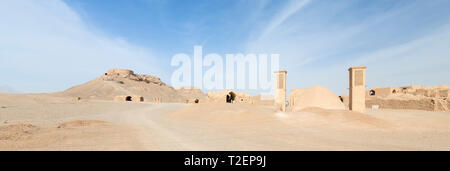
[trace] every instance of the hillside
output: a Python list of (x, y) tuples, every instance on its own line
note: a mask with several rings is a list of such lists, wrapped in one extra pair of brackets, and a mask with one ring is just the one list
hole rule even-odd
[(189, 91), (182, 89), (178, 90), (161, 81), (160, 78), (154, 76), (135, 74), (133, 71), (124, 69), (111, 69), (99, 77), (87, 83), (81, 85), (75, 86), (57, 94), (57, 95), (75, 97), (80, 97), (84, 99), (113, 100), (117, 96), (144, 96), (144, 101), (153, 102), (153, 98), (161, 98), (163, 102), (184, 102), (188, 99), (196, 98), (203, 99), (206, 95), (198, 89), (193, 89)]

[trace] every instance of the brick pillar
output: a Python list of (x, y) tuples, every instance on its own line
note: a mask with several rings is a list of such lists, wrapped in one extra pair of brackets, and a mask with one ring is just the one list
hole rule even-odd
[(283, 70), (279, 71), (275, 71), (275, 91), (274, 102), (276, 107), (281, 111), (285, 112), (286, 110), (286, 77), (287, 71)]
[(349, 109), (353, 111), (364, 113), (366, 108), (365, 103), (365, 87), (366, 77), (365, 79), (366, 72), (366, 68), (367, 67), (364, 66), (360, 67), (353, 67), (349, 68), (349, 92), (350, 90), (349, 99)]

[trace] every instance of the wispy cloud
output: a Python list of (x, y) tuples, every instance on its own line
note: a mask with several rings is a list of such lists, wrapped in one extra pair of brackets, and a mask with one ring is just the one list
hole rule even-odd
[(308, 4), (311, 0), (291, 0), (287, 3), (286, 3), (285, 7), (281, 9), (281, 11), (274, 16), (274, 17), (263, 32), (262, 33), (260, 37), (260, 39), (264, 37), (268, 34), (270, 33), (287, 19), (294, 14), (300, 10)]
[[(360, 0), (344, 1), (324, 0), (320, 1), (304, 0), (276, 1), (272, 0), (250, 1), (236, 1), (236, 3), (225, 3), (218, 1), (201, 3), (209, 8), (185, 8), (197, 6), (195, 2), (187, 2), (151, 1), (149, 6), (162, 5), (159, 10), (149, 10), (141, 5), (137, 7), (132, 5), (122, 11), (114, 11), (124, 5), (117, 1), (114, 8), (105, 8), (103, 2), (86, 2), (91, 8), (81, 17), (61, 0), (34, 1), (30, 0), (17, 0), (8, 2), (0, 1), (0, 71), (1, 85), (9, 85), (23, 92), (40, 92), (52, 90), (60, 90), (89, 80), (111, 67), (131, 68), (139, 72), (170, 77), (170, 71), (175, 69), (168, 64), (172, 54), (182, 52), (191, 53), (193, 45), (202, 44), (206, 53), (215, 52), (220, 54), (241, 52), (248, 53), (280, 53), (280, 67), (289, 71), (288, 89), (307, 87), (317, 84), (323, 85), (338, 93), (346, 92), (349, 66), (368, 65), (368, 86), (419, 84), (434, 84), (449, 83), (443, 75), (449, 75), (448, 62), (449, 26), (450, 13), (446, 7), (450, 5), (450, 1), (441, 0), (431, 1), (409, 0), (387, 1), (368, 1)], [(154, 47), (157, 52), (146, 47), (136, 45), (133, 41), (139, 42), (143, 45)], [(93, 28), (91, 23), (115, 28)], [(83, 20), (93, 14), (97, 20)], [(110, 31), (118, 35), (107, 35), (102, 30)], [(102, 20), (104, 16), (110, 17), (114, 21)], [(160, 20), (149, 17), (161, 14)], [(134, 19), (141, 14), (146, 17)], [(154, 28), (151, 32), (145, 28)]]
[(377, 50), (366, 54), (348, 63), (347, 65), (366, 65), (371, 68), (369, 73), (372, 78), (368, 81), (368, 85), (372, 87), (377, 86), (384, 86), (397, 85), (397, 86), (413, 84), (431, 85), (450, 84), (450, 79), (447, 79), (448, 75), (450, 72), (450, 62), (449, 58), (450, 50), (448, 46), (450, 43), (450, 25), (445, 25), (440, 27), (423, 37), (398, 45)]
[(348, 75), (347, 68), (351, 66), (368, 65), (368, 86), (396, 86), (412, 84), (449, 84), (450, 80), (444, 79), (444, 75), (450, 73), (448, 67), (449, 50), (445, 46), (449, 44), (448, 40), (449, 36), (446, 30), (450, 30), (448, 26), (441, 26), (449, 23), (448, 18), (449, 13), (440, 7), (449, 3), (445, 1), (428, 2), (422, 1), (398, 1), (398, 3), (390, 3), (374, 2), (369, 5), (362, 6), (359, 1), (343, 1), (332, 3), (327, 2), (311, 1), (302, 6), (292, 7), (292, 9), (299, 9), (303, 12), (292, 13), (281, 10), (277, 16), (289, 16), (275, 20), (267, 27), (262, 29), (265, 34), (258, 39), (249, 39), (246, 51), (253, 52), (280, 53), (280, 67), (289, 71), (288, 76), (289, 80), (288, 89), (309, 87), (317, 84), (325, 86), (340, 94), (347, 92), (348, 84)]
[(450, 85), (450, 79), (447, 78), (450, 72), (450, 59), (450, 50), (447, 45), (450, 44), (450, 25), (446, 25), (438, 28), (425, 36), (400, 44), (394, 46), (382, 48), (372, 51), (367, 52), (359, 57), (349, 59), (329, 65), (326, 67), (310, 68), (306, 67), (299, 69), (295, 77), (290, 77), (292, 82), (296, 82), (295, 84), (307, 87), (317, 84), (320, 84), (330, 88), (338, 94), (344, 94), (348, 93), (348, 73), (347, 68), (354, 66), (367, 66), (367, 88), (386, 86), (426, 85), (431, 86), (446, 84)]
[(128, 68), (148, 73), (161, 73), (157, 61), (148, 49), (130, 43), (122, 38), (109, 36), (97, 30), (90, 29), (77, 13), (60, 0), (33, 1), (29, 0), (17, 0), (13, 1), (0, 1), (0, 77), (10, 85), (21, 91), (28, 92), (45, 92), (64, 89), (89, 80), (112, 67)]

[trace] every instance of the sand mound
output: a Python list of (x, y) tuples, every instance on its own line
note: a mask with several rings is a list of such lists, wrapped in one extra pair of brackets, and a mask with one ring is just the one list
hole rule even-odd
[(290, 95), (289, 96), (289, 105), (293, 111), (299, 111), (306, 108), (316, 107), (325, 109), (340, 110), (344, 110), (345, 108), (344, 104), (341, 102), (338, 96), (328, 89), (324, 87), (320, 86), (315, 86), (311, 88), (299, 89), (292, 90)]
[(196, 99), (203, 100), (206, 96), (201, 90), (195, 87), (181, 87), (177, 89), (176, 89), (178, 94), (183, 97), (183, 98), (187, 100), (191, 100)]
[(108, 122), (93, 120), (77, 120), (73, 121), (65, 122), (61, 124), (59, 124), (57, 128), (67, 128), (82, 127), (95, 126), (102, 125), (106, 125), (107, 123)]

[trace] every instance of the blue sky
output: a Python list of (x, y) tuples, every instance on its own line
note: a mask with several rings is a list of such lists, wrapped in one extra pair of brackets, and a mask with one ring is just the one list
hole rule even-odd
[(346, 93), (348, 85), (348, 67), (367, 65), (367, 88), (378, 86), (399, 86), (415, 84), (426, 85), (450, 84), (450, 13), (448, 0), (378, 0), (374, 1), (360, 0), (288, 0), (284, 1), (274, 0), (166, 0), (111, 0), (107, 1), (97, 0), (8, 0), (0, 2), (0, 92), (48, 92), (61, 91), (75, 85), (86, 82), (98, 76), (110, 68), (116, 67), (133, 69), (138, 73), (153, 74), (170, 84), (171, 73), (178, 68), (170, 66), (170, 59), (177, 53), (193, 54), (193, 45), (202, 45), (204, 53), (216, 53), (224, 56), (227, 53), (280, 53), (280, 67), (288, 70), (288, 89), (310, 87), (314, 85), (322, 85), (329, 88), (338, 94)]

